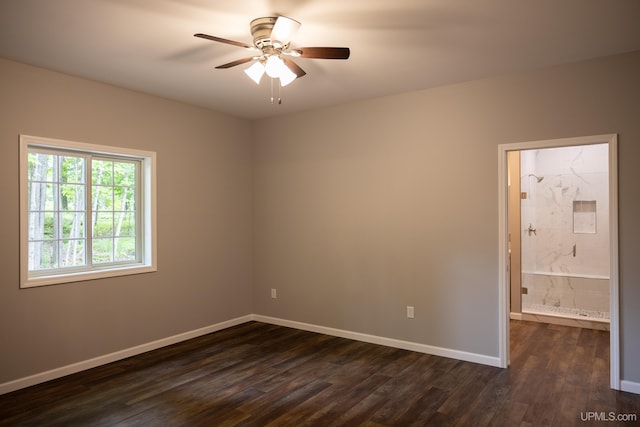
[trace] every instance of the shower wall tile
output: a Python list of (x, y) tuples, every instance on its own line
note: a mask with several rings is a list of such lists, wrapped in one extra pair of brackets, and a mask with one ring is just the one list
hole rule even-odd
[[(568, 147), (556, 149), (530, 150), (521, 153), (521, 191), (527, 192), (527, 198), (522, 200), (522, 269), (526, 272), (546, 272), (599, 277), (608, 277), (609, 272), (608, 187), (608, 149), (605, 144), (582, 147)], [(574, 234), (573, 215), (573, 203), (577, 200), (596, 201), (596, 234)], [(535, 233), (528, 231), (530, 224)], [(575, 257), (573, 249), (574, 244), (576, 248)]]
[(522, 273), (522, 286), (527, 288), (528, 293), (522, 295), (522, 306), (524, 312), (530, 306), (539, 305), (604, 312), (609, 312), (609, 280), (588, 278)]

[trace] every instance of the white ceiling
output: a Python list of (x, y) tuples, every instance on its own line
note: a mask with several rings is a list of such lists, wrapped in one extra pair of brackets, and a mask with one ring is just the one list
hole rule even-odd
[[(640, 0), (0, 0), (0, 56), (10, 59), (177, 100), (248, 118), (259, 118), (374, 97), (543, 67), (640, 49)], [(213, 67), (249, 55), (242, 48), (195, 38), (192, 34), (200, 32), (251, 44), (249, 22), (256, 17), (286, 15), (303, 23), (291, 46), (345, 46), (351, 49), (350, 60), (295, 59), (308, 74), (282, 89), (282, 106), (268, 103), (270, 87), (268, 78), (258, 87), (242, 72), (246, 65), (219, 71)]]

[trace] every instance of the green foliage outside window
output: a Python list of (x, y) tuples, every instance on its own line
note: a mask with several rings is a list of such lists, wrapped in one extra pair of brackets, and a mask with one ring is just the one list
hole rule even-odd
[[(28, 217), (29, 255), (29, 271), (65, 267), (75, 267), (91, 264), (133, 261), (137, 259), (136, 237), (138, 228), (136, 199), (139, 162), (54, 152), (32, 150), (28, 155), (28, 190), (29, 212)], [(90, 237), (92, 258), (87, 258), (87, 241)], [(91, 173), (91, 184), (86, 183), (88, 168)], [(86, 222), (90, 214), (91, 222)]]

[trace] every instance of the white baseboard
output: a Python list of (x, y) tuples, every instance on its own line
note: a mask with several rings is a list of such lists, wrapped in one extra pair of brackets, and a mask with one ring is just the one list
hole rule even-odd
[(349, 331), (320, 326), (306, 323), (259, 315), (252, 315), (253, 320), (297, 329), (360, 341), (428, 354), (450, 358), (487, 365), (491, 366), (500, 367), (500, 358), (496, 357), (461, 351), (422, 344)]
[[(0, 384), (0, 395), (58, 378), (106, 364), (197, 337), (251, 321), (256, 321), (339, 337), (375, 344), (476, 363), (492, 366), (500, 367), (500, 358), (496, 357), (411, 342), (322, 326), (253, 314), (244, 316), (158, 340), (83, 361), (61, 367), (8, 382)], [(639, 384), (623, 381), (630, 392), (639, 393), (640, 388)]]
[(75, 363), (5, 383), (0, 384), (0, 395), (41, 383), (85, 370), (89, 369), (133, 356), (194, 338), (224, 329), (244, 323), (252, 320), (252, 315), (244, 316), (201, 328), (133, 347), (83, 361)]
[[(0, 395), (58, 378), (106, 364), (197, 337), (251, 321), (256, 321), (339, 337), (444, 357), (492, 366), (500, 367), (500, 359), (496, 357), (450, 349), (344, 330), (332, 328), (300, 322), (254, 314), (251, 314), (151, 342), (72, 364), (8, 382), (0, 384)], [(620, 390), (640, 395), (640, 383), (622, 380), (620, 384)]]
[(621, 380), (620, 383), (620, 390), (623, 391), (638, 394), (640, 394), (640, 383), (631, 381)]

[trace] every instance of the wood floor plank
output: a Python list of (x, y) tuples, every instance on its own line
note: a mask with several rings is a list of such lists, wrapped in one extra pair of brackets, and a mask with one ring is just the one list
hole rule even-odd
[(219, 426), (516, 426), (584, 426), (580, 416), (588, 411), (640, 415), (640, 396), (609, 390), (608, 332), (520, 321), (511, 321), (511, 368), (502, 369), (256, 322), (250, 322), (110, 364), (0, 396), (0, 426), (28, 425), (33, 426), (67, 425), (82, 426), (214, 425)]

